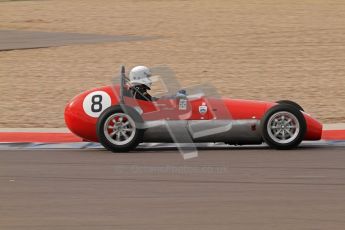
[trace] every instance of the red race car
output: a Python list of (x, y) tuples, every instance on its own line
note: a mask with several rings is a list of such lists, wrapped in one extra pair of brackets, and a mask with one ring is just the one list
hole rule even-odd
[[(120, 83), (86, 91), (75, 97), (69, 102), (65, 109), (65, 121), (67, 126), (72, 132), (86, 141), (99, 142), (107, 149), (114, 152), (124, 152), (132, 150), (139, 144), (145, 142), (165, 143), (170, 142), (181, 143), (214, 142), (223, 142), (228, 144), (239, 145), (259, 144), (266, 142), (270, 147), (278, 149), (289, 149), (297, 147), (304, 140), (320, 140), (322, 132), (322, 124), (303, 111), (299, 105), (291, 101), (284, 100), (275, 103), (269, 102), (242, 100), (218, 97), (209, 97), (202, 93), (187, 95), (186, 90), (181, 90), (174, 96), (166, 96), (158, 99), (151, 97), (145, 101), (145, 92), (136, 87), (136, 81), (147, 86), (149, 78), (142, 79), (134, 74), (128, 79), (125, 73), (124, 67), (121, 68)], [(150, 77), (147, 72), (140, 73)]]

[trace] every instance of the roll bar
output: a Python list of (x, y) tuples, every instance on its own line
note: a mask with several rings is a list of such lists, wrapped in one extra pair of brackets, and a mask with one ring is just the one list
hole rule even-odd
[(120, 75), (120, 104), (125, 104), (124, 95), (126, 80), (125, 70), (125, 66), (123, 65), (121, 66)]

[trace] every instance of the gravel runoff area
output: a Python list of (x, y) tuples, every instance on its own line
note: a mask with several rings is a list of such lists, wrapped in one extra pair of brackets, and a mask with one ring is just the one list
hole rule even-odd
[(150, 66), (165, 65), (174, 70), (182, 85), (193, 85), (203, 82), (214, 85), (221, 95), (237, 98), (270, 100), (289, 99), (299, 102), (307, 112), (327, 123), (344, 122), (345, 118), (345, 68), (344, 64), (345, 30), (343, 19), (345, 8), (345, 1), (322, 1), (293, 0), (237, 1), (215, 0), (168, 1), (102, 0), (98, 1), (84, 0), (54, 0), (50, 1), (0, 1), (0, 30), (36, 31), (93, 34), (99, 36), (122, 36), (156, 37), (160, 39), (86, 44), (80, 39), (66, 46), (37, 49), (16, 50), (0, 52), (0, 99), (1, 103), (0, 118), (0, 128), (20, 127), (64, 127), (63, 114), (64, 106), (72, 97), (86, 89), (110, 83), (120, 64), (131, 66), (142, 64)]

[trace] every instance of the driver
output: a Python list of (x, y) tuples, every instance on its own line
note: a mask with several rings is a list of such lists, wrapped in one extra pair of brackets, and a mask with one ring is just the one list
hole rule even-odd
[(154, 99), (147, 91), (151, 89), (152, 82), (150, 79), (151, 75), (152, 75), (151, 71), (148, 67), (144, 66), (136, 66), (131, 70), (129, 74), (129, 78), (131, 85), (130, 90), (134, 98), (147, 101), (151, 101)]

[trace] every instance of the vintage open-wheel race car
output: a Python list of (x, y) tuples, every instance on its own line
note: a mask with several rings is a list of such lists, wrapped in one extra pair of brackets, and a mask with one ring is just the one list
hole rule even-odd
[(129, 89), (131, 85), (122, 66), (119, 83), (86, 91), (73, 98), (67, 105), (65, 109), (65, 121), (67, 126), (72, 132), (86, 141), (99, 142), (107, 149), (114, 152), (123, 152), (132, 150), (139, 144), (145, 142), (166, 143), (170, 142), (181, 143), (218, 142), (236, 145), (245, 145), (266, 143), (271, 147), (277, 149), (289, 149), (297, 147), (304, 140), (320, 140), (322, 132), (322, 124), (303, 111), (302, 107), (295, 102), (284, 100), (273, 103), (260, 101), (234, 99), (221, 97), (210, 97), (202, 93), (189, 95), (185, 92), (169, 97), (162, 97), (156, 100), (150, 101), (135, 99)]

